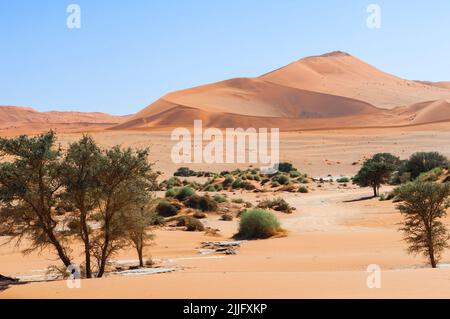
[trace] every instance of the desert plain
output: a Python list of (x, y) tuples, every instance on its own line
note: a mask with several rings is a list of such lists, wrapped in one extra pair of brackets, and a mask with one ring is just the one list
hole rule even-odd
[[(210, 236), (200, 232), (193, 233), (163, 229), (155, 230), (155, 243), (145, 250), (145, 255), (160, 261), (161, 265), (175, 268), (174, 272), (136, 276), (113, 276), (101, 279), (82, 280), (81, 289), (68, 289), (66, 281), (34, 282), (12, 286), (0, 293), (0, 298), (389, 298), (448, 298), (450, 289), (450, 252), (445, 252), (439, 269), (429, 269), (423, 256), (409, 256), (398, 228), (402, 217), (391, 201), (381, 201), (371, 197), (371, 189), (350, 184), (346, 187), (328, 183), (319, 188), (314, 185), (308, 194), (290, 193), (274, 194), (239, 191), (226, 194), (231, 198), (241, 198), (254, 204), (267, 197), (281, 196), (296, 209), (291, 215), (277, 213), (288, 233), (285, 237), (243, 242), (236, 255), (201, 255), (198, 250), (202, 241), (227, 241), (237, 232), (238, 220), (230, 222), (221, 221), (215, 214), (209, 214), (204, 224), (220, 230), (218, 236)], [(389, 152), (404, 158), (417, 151), (438, 151), (449, 157), (450, 127), (445, 122), (414, 127), (301, 131), (281, 133), (280, 159), (291, 161), (296, 167), (312, 176), (353, 176), (360, 167), (354, 164), (380, 151)], [(155, 162), (155, 169), (162, 171), (169, 177), (179, 167), (170, 160), (171, 141), (169, 132), (95, 131), (90, 133), (100, 145), (105, 147), (117, 144), (134, 147), (150, 147), (150, 161)], [(47, 267), (57, 263), (56, 257), (51, 250), (24, 256), (20, 251), (28, 244), (24, 242), (19, 247), (9, 244), (0, 246), (1, 274), (13, 277), (29, 278), (45, 274)], [(381, 266), (381, 289), (369, 289), (367, 267), (373, 264)], [(80, 133), (59, 133), (59, 142), (64, 145), (78, 138)], [(132, 249), (120, 252), (114, 259), (124, 261), (137, 259)], [(201, 169), (215, 171), (238, 166), (224, 164), (219, 167), (202, 165)], [(73, 250), (81, 252), (81, 243), (73, 242)], [(381, 193), (389, 191), (389, 186), (383, 186)]]
[[(180, 298), (446, 298), (450, 298), (450, 251), (446, 250), (437, 269), (431, 269), (423, 256), (409, 255), (399, 227), (402, 217), (393, 202), (374, 199), (372, 189), (359, 187), (351, 183), (319, 182), (320, 178), (353, 177), (365, 160), (377, 153), (388, 152), (406, 160), (412, 153), (436, 151), (450, 158), (450, 92), (448, 82), (430, 82), (405, 80), (383, 72), (346, 53), (337, 51), (320, 56), (305, 58), (256, 78), (238, 78), (168, 94), (134, 115), (120, 117), (97, 113), (38, 112), (30, 108), (0, 107), (0, 137), (12, 137), (23, 134), (33, 135), (53, 129), (58, 135), (58, 142), (64, 148), (87, 132), (103, 148), (115, 146), (150, 149), (150, 160), (163, 179), (169, 179), (180, 166), (187, 166), (191, 169), (214, 172), (248, 168), (248, 164), (201, 164), (179, 165), (171, 160), (171, 151), (175, 142), (171, 140), (171, 128), (190, 126), (196, 118), (211, 127), (273, 127), (280, 128), (280, 161), (288, 162), (316, 180), (308, 185), (309, 193), (276, 192), (220, 191), (229, 199), (241, 199), (254, 205), (268, 198), (281, 197), (296, 209), (290, 214), (275, 212), (286, 232), (283, 236), (262, 240), (243, 241), (235, 254), (205, 253), (201, 246), (203, 242), (230, 241), (238, 229), (239, 219), (223, 222), (218, 214), (210, 213), (202, 221), (205, 226), (218, 230), (215, 234), (174, 230), (168, 227), (159, 227), (152, 230), (155, 236), (153, 244), (145, 249), (144, 255), (165, 271), (154, 273), (111, 275), (101, 279), (82, 279), (80, 288), (69, 288), (65, 280), (49, 280), (46, 276), (47, 268), (59, 262), (52, 249), (25, 255), (21, 251), (29, 246), (26, 240), (18, 246), (8, 242), (8, 236), (0, 237), (0, 274), (22, 280), (0, 292), (0, 298)], [(136, 255), (133, 249), (123, 249), (111, 261), (121, 265), (136, 265)], [(381, 269), (379, 288), (373, 288), (369, 283), (371, 264)], [(76, 261), (81, 263), (82, 243), (75, 240), (70, 244)], [(392, 191), (392, 186), (382, 185), (381, 195)], [(450, 217), (443, 221), (450, 227)]]

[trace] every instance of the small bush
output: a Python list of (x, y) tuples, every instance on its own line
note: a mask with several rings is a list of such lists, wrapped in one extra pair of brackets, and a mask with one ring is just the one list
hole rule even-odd
[(296, 171), (290, 171), (289, 174), (291, 178), (297, 178), (301, 176), (302, 174), (300, 172)]
[(214, 201), (216, 201), (218, 203), (222, 203), (227, 202), (227, 199), (222, 195), (216, 194), (218, 195), (214, 195), (213, 197)]
[(209, 192), (217, 192), (217, 189), (215, 185), (208, 185), (204, 190), (204, 191)]
[(282, 172), (288, 173), (294, 170), (294, 168), (292, 164), (291, 163), (283, 162), (278, 164), (278, 169), (281, 173)]
[(222, 184), (223, 184), (223, 187), (228, 187), (232, 185), (233, 185), (234, 181), (235, 181), (233, 177), (231, 175), (227, 175), (224, 180)]
[(281, 174), (279, 175), (274, 177), (273, 180), (274, 182), (278, 182), (281, 185), (285, 185), (289, 184), (290, 180), (291, 179), (287, 176), (283, 174)]
[(192, 231), (190, 232), (197, 231), (204, 231), (205, 227), (204, 226), (200, 220), (196, 218), (189, 218), (186, 224), (186, 231)]
[(350, 181), (351, 180), (347, 177), (343, 177), (339, 178), (336, 180), (337, 182), (342, 184), (345, 183), (349, 183)]
[(178, 190), (178, 191), (175, 197), (177, 199), (180, 201), (182, 201), (191, 196), (195, 193), (193, 189), (189, 187), (185, 186)]
[(247, 239), (264, 239), (269, 238), (275, 235), (281, 231), (281, 227), (279, 222), (275, 215), (270, 212), (266, 211), (262, 209), (253, 209), (245, 211), (242, 215), (239, 226), (239, 232), (236, 237)]
[(195, 172), (190, 169), (186, 167), (180, 167), (174, 174), (174, 176), (186, 177), (195, 176), (196, 174), (196, 172)]
[(175, 188), (171, 188), (166, 191), (165, 196), (167, 198), (173, 198), (177, 195), (178, 191), (179, 190)]
[(305, 186), (300, 186), (298, 190), (300, 193), (308, 193), (309, 191), (307, 187)]
[(227, 214), (223, 214), (221, 217), (221, 220), (224, 221), (231, 221), (233, 220), (233, 216), (231, 214), (225, 213)]
[(234, 189), (238, 189), (242, 187), (242, 184), (243, 182), (241, 178), (238, 178), (233, 182), (232, 187)]
[(241, 198), (234, 198), (236, 199), (232, 199), (231, 202), (233, 203), (240, 204), (244, 203), (244, 200)]
[(423, 173), (420, 174), (417, 179), (422, 182), (433, 182), (437, 181), (439, 177), (443, 174), (443, 170), (441, 167), (437, 167), (427, 172)]
[(288, 213), (292, 213), (292, 207), (282, 198), (274, 198), (276, 199), (262, 201), (258, 206), (259, 208), (266, 209), (271, 209), (277, 211)]
[(271, 185), (273, 188), (281, 186), (280, 185), (280, 183), (276, 181), (275, 181), (271, 183)]
[(211, 197), (207, 196), (203, 196), (193, 195), (185, 200), (184, 204), (188, 207), (190, 208), (197, 209), (204, 211), (217, 211), (218, 207), (217, 203)]
[(165, 200), (161, 200), (158, 204), (156, 208), (158, 215), (165, 217), (171, 217), (177, 215), (181, 208), (179, 204), (174, 203), (170, 203)]

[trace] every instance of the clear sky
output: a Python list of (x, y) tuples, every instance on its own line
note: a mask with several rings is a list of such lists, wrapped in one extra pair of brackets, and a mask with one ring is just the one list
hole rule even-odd
[[(58, 110), (100, 111), (115, 114), (128, 114), (136, 112), (168, 92), (234, 77), (256, 76), (304, 57), (336, 50), (346, 51), (388, 72), (410, 79), (441, 81), (450, 79), (450, 0), (411, 1), (394, 0), (324, 0), (320, 1), (280, 0), (65, 0), (0, 0), (0, 105), (32, 106), (41, 111)], [(66, 23), (68, 6), (71, 2), (81, 6), (81, 29), (68, 29)], [(381, 6), (381, 29), (369, 29), (366, 24), (368, 6), (371, 2)]]

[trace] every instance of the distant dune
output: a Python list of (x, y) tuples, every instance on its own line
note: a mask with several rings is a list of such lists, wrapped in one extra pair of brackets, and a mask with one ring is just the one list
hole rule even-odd
[(326, 128), (413, 125), (450, 119), (444, 113), (421, 110), (418, 115), (413, 106), (408, 110), (402, 108), (419, 103), (434, 101), (445, 104), (450, 98), (450, 82), (442, 82), (436, 83), (405, 80), (383, 72), (364, 62), (344, 52), (336, 51), (324, 55), (305, 58), (257, 78), (238, 78), (179, 91), (168, 94), (138, 113), (127, 121), (117, 125), (114, 129), (158, 129), (179, 126), (191, 126), (194, 119), (203, 119), (205, 126), (224, 127), (275, 126), (285, 130)]

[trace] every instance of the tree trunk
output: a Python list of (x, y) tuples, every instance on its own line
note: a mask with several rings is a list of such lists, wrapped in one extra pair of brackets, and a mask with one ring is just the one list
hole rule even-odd
[(82, 230), (83, 235), (82, 236), (85, 248), (85, 258), (86, 278), (92, 278), (91, 262), (90, 249), (90, 244), (89, 233), (86, 219), (87, 213), (86, 206), (85, 208), (84, 201), (84, 197), (83, 195), (82, 200), (80, 212), (80, 218)]
[(59, 257), (65, 266), (65, 267), (69, 267), (72, 264), (69, 257), (66, 255), (65, 251), (55, 236), (52, 230), (46, 230), (47, 235), (49, 239), (52, 244), (56, 249)]
[(144, 267), (143, 256), (143, 247), (141, 246), (139, 247), (137, 247), (138, 256), (139, 258), (139, 265), (142, 269)]
[(378, 197), (378, 190), (377, 186), (373, 186), (374, 196), (374, 197)]

